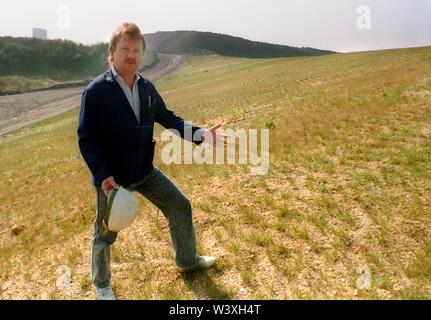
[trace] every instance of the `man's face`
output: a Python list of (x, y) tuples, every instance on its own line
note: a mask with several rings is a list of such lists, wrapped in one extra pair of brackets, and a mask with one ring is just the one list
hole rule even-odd
[(128, 37), (125, 37), (119, 41), (113, 53), (113, 60), (115, 69), (121, 74), (133, 75), (136, 74), (141, 65), (143, 57), (143, 44), (141, 39), (137, 40), (133, 39), (129, 39)]

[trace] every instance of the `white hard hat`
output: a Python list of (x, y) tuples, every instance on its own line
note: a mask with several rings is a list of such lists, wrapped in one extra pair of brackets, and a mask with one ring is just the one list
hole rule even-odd
[(138, 213), (138, 204), (136, 199), (133, 193), (122, 187), (119, 187), (119, 189), (113, 189), (109, 191), (108, 196), (108, 201), (107, 208), (104, 219), (105, 226), (111, 231), (118, 232), (123, 229), (131, 225), (136, 217)]

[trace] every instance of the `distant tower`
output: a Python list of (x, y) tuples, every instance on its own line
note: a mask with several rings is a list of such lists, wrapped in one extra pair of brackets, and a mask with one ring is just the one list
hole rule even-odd
[(45, 29), (37, 28), (33, 28), (33, 30), (32, 34), (33, 38), (35, 38), (45, 40), (47, 39), (47, 30)]

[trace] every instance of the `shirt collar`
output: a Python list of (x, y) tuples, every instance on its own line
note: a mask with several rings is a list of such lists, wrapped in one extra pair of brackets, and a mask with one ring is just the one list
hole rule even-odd
[[(123, 78), (118, 74), (118, 73), (115, 68), (113, 64), (112, 65), (111, 63), (110, 68), (113, 74), (114, 78), (118, 79), (119, 76), (124, 82)], [(139, 73), (138, 72), (135, 77), (135, 84), (141, 77)]]

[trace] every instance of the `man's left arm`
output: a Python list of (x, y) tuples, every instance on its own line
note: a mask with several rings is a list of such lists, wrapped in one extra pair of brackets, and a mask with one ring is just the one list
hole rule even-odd
[(156, 114), (155, 121), (163, 126), (168, 129), (173, 129), (177, 130), (182, 138), (192, 142), (198, 145), (202, 143), (202, 137), (205, 133), (205, 129), (197, 126), (194, 126), (175, 114), (173, 111), (167, 109), (165, 104), (162, 98), (154, 86), (150, 81), (149, 83), (151, 102), (151, 108), (157, 108)]

